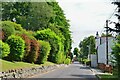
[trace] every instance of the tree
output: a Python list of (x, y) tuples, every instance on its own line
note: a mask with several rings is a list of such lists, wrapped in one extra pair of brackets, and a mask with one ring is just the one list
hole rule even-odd
[(43, 29), (47, 27), (48, 26), (50, 17), (52, 17), (52, 8), (49, 6), (48, 5), (46, 2), (36, 2), (38, 3), (34, 2), (2, 2), (2, 10), (1, 8), (2, 12), (2, 20), (8, 20), (13, 21), (22, 25), (22, 27), (28, 30), (33, 30), (35, 31), (39, 29)]
[(48, 4), (49, 5), (53, 8), (54, 14), (53, 18), (52, 16), (51, 18), (49, 22), (50, 22), (50, 26), (51, 24), (55, 26), (56, 26), (57, 29), (61, 32), (65, 39), (64, 48), (65, 53), (68, 54), (69, 52), (70, 49), (71, 51), (71, 45), (72, 41), (71, 37), (71, 33), (69, 29), (70, 23), (69, 25), (69, 20), (67, 20), (62, 9), (61, 8), (58, 4), (57, 2), (47, 2)]
[(79, 49), (76, 47), (75, 47), (73, 52), (74, 54), (74, 56), (75, 54), (77, 58), (79, 54)]
[(81, 54), (83, 58), (87, 58), (88, 54), (95, 54), (96, 53), (95, 50), (96, 52), (95, 47), (95, 37), (94, 36), (91, 36), (84, 38), (83, 41), (82, 40), (79, 44)]
[(115, 59), (117, 63), (116, 62), (117, 66), (116, 64), (117, 67), (118, 77), (120, 80), (120, 34), (117, 38), (117, 41), (114, 46), (112, 50), (114, 50), (112, 52), (115, 57)]
[(115, 32), (119, 32), (120, 34), (120, 22), (119, 24), (120, 18), (120, 14), (119, 16), (120, 10), (120, 1), (114, 0), (112, 3), (116, 5), (117, 5), (117, 10), (118, 8), (117, 12), (119, 13), (114, 14), (118, 17), (118, 21), (115, 25), (115, 29), (116, 27)]

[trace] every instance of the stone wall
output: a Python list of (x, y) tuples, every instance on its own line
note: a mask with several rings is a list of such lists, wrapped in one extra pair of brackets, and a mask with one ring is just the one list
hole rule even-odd
[(38, 74), (38, 73), (41, 74), (45, 72), (53, 70), (63, 66), (67, 66), (63, 64), (59, 65), (57, 65), (45, 66), (36, 67), (28, 68), (18, 69), (14, 69), (4, 72), (0, 72), (0, 78), (25, 78)]

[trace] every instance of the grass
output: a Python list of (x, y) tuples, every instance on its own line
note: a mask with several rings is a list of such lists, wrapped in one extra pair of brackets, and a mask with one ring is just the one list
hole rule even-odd
[(117, 76), (116, 75), (108, 74), (100, 74), (96, 76), (101, 80), (116, 80), (117, 78)]
[(23, 62), (12, 62), (4, 60), (1, 60), (0, 58), (0, 72), (3, 71), (7, 71), (12, 69), (16, 69), (27, 68), (33, 67), (42, 66), (54, 65), (55, 64), (51, 62), (47, 62), (44, 64), (38, 65), (40, 64), (35, 64)]

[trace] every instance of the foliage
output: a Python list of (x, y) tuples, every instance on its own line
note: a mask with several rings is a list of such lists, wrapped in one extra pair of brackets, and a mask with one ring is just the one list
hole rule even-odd
[(90, 60), (86, 59), (81, 60), (85, 63), (84, 64), (90, 65), (88, 64), (90, 64)]
[[(64, 47), (61, 42), (61, 38), (55, 34), (52, 30), (48, 29), (43, 29), (45, 30), (37, 31), (35, 37), (40, 40), (44, 40), (49, 42), (51, 46), (51, 49), (50, 54), (48, 58), (48, 60), (53, 62), (58, 63), (55, 61), (59, 61), (54, 59), (58, 59), (60, 59), (55, 56), (58, 56), (60, 53), (61, 55), (61, 53), (64, 49)], [(56, 57), (57, 58), (55, 58), (55, 57)]]
[(36, 62), (39, 55), (39, 44), (37, 40), (32, 40), (32, 38), (30, 42), (32, 43), (30, 43), (31, 45), (30, 44), (31, 48), (29, 53), (26, 57), (26, 61), (31, 63), (35, 63)]
[(114, 56), (117, 63), (116, 67), (117, 67), (118, 74), (118, 78), (120, 78), (120, 36), (118, 36), (117, 39), (119, 41), (117, 41), (112, 49), (113, 51), (112, 52)]
[[(52, 36), (48, 38), (47, 39), (44, 35), (45, 38), (41, 37), (40, 40), (44, 40), (49, 42), (52, 48), (50, 52), (49, 58), (48, 58), (49, 60), (54, 62), (55, 61), (60, 61), (54, 59), (60, 59), (56, 57), (54, 56), (56, 56), (62, 55), (61, 56), (60, 60), (61, 58), (62, 59), (60, 63), (63, 62), (62, 60), (63, 56), (64, 58), (69, 55), (71, 48), (72, 39), (71, 38), (71, 33), (69, 29), (69, 20), (67, 20), (63, 11), (60, 6), (59, 6), (57, 2), (51, 2), (51, 0), (47, 2), (48, 1), (44, 0), (44, 2), (26, 2), (5, 2), (1, 3), (2, 5), (2, 20), (8, 20), (13, 21), (19, 24), (21, 24), (22, 27), (28, 30), (36, 31), (39, 30), (43, 30), (49, 28), (54, 32), (54, 34), (51, 34)], [(21, 28), (17, 29), (15, 28), (16, 29), (16, 33), (22, 33), (26, 32), (25, 30), (21, 31), (20, 32)], [(30, 38), (34, 38), (28, 31), (27, 36), (29, 36)], [(34, 35), (34, 34), (35, 33), (31, 34)], [(55, 34), (54, 38), (53, 36)], [(50, 36), (49, 32), (48, 33)], [(20, 28), (20, 25), (19, 26)]]
[(3, 40), (0, 40), (0, 41), (0, 58), (4, 58), (4, 57), (8, 56), (8, 55), (10, 52), (10, 48), (8, 44), (1, 41)]
[(69, 25), (70, 26), (68, 22), (70, 21), (68, 20), (67, 20), (64, 14), (62, 9), (61, 8), (58, 4), (58, 3), (54, 1), (55, 2), (48, 2), (48, 6), (49, 4), (53, 9), (54, 14), (53, 17), (52, 16), (49, 22), (50, 22), (50, 27), (49, 27), (51, 30), (51, 24), (55, 26), (59, 31), (60, 29), (60, 31), (64, 37), (65, 38), (64, 45), (64, 50), (66, 54), (68, 53), (71, 48), (71, 42), (72, 44), (71, 36), (70, 32), (71, 33), (69, 29)]
[(49, 22), (48, 22), (50, 18), (51, 16), (52, 18), (52, 10), (50, 6), (48, 6), (47, 2), (36, 2), (38, 3), (34, 2), (3, 2), (2, 5), (3, 10), (2, 11), (2, 20), (9, 20), (13, 21), (14, 18), (17, 24), (18, 23), (22, 25), (22, 27), (23, 27), (28, 30), (36, 30), (41, 29), (47, 27)]
[(79, 54), (79, 49), (77, 47), (73, 49), (75, 50), (73, 52), (75, 56), (76, 54), (77, 58)]
[(49, 42), (44, 41), (40, 40), (39, 43), (40, 44), (39, 47), (40, 45), (39, 53), (40, 51), (39, 56), (37, 60), (37, 63), (42, 63), (42, 64), (46, 62), (51, 49)]
[(8, 37), (7, 42), (10, 46), (10, 52), (9, 56), (10, 60), (21, 61), (24, 56), (24, 52), (25, 44), (24, 40), (20, 37), (18, 36), (12, 35)]
[(79, 44), (81, 55), (83, 58), (87, 58), (88, 54), (90, 53), (91, 54), (95, 54), (96, 53), (95, 46), (95, 40), (94, 36), (89, 36), (89, 37), (82, 39), (84, 40), (79, 43)]
[(0, 29), (0, 40), (2, 40), (6, 37), (3, 35), (5, 35), (3, 31)]
[(64, 64), (70, 64), (71, 63), (71, 59), (70, 58), (66, 58), (64, 62)]
[(112, 34), (105, 35), (107, 34), (102, 33), (101, 37), (104, 37), (109, 36), (107, 37), (112, 37)]
[(31, 39), (29, 38), (30, 37), (25, 34), (17, 34), (17, 35), (22, 37), (22, 38), (25, 42), (25, 50), (24, 55), (24, 59), (25, 61), (31, 49)]
[(1, 27), (4, 34), (4, 40), (3, 38), (4, 41), (11, 35), (15, 34), (14, 23), (13, 23), (10, 21), (1, 21), (0, 24), (0, 26), (1, 24), (0, 29)]
[(42, 2), (36, 2), (38, 3), (34, 2), (3, 2), (2, 5), (2, 20), (8, 20), (13, 21), (13, 20), (22, 25), (22, 27), (28, 30), (33, 30), (33, 31), (46, 29), (49, 28), (55, 32), (58, 36), (62, 38), (62, 42), (64, 45), (64, 51), (66, 54), (67, 56), (67, 54), (71, 48), (72, 39), (71, 38), (71, 33), (69, 29), (69, 20), (67, 20), (63, 11), (57, 2), (53, 1), (53, 3), (51, 0), (47, 2), (48, 1), (44, 0), (44, 2), (40, 3)]

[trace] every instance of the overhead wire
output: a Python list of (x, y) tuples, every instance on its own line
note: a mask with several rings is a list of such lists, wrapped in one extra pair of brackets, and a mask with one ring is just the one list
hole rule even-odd
[[(110, 20), (114, 15), (118, 7), (116, 7), (112, 14), (109, 16), (107, 20)], [(100, 35), (102, 35), (102, 33), (103, 33), (106, 26), (106, 22), (103, 26), (102, 30), (100, 31)]]

